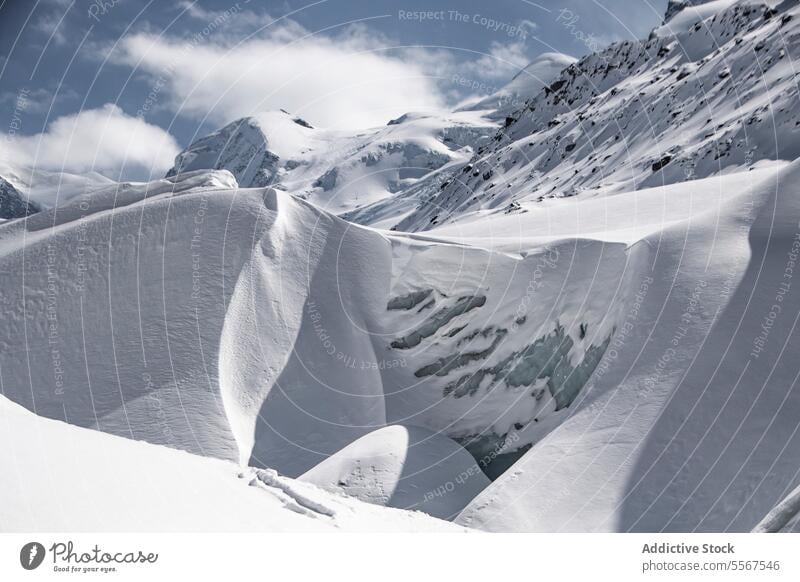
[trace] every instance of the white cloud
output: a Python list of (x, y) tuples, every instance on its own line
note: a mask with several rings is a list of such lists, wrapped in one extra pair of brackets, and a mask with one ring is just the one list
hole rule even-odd
[(64, 45), (67, 41), (67, 35), (65, 31), (64, 19), (70, 7), (61, 2), (54, 2), (62, 10), (48, 11), (32, 22), (32, 28), (44, 35), (56, 45)]
[(76, 173), (95, 171), (114, 179), (131, 180), (159, 177), (170, 167), (180, 148), (171, 135), (159, 127), (149, 124), (142, 119), (126, 115), (117, 105), (107, 104), (101, 108), (82, 111), (78, 113), (60, 117), (48, 125), (45, 132), (30, 136), (14, 135), (0, 141), (0, 156), (13, 163), (41, 169)]
[(494, 41), (490, 45), (488, 53), (473, 61), (466, 66), (474, 75), (482, 78), (498, 80), (508, 80), (529, 64), (531, 60), (527, 53), (527, 45), (521, 41), (502, 43)]
[(249, 40), (240, 43), (214, 34), (206, 38), (170, 38), (143, 33), (125, 37), (109, 57), (114, 61), (148, 73), (155, 83), (164, 83), (170, 105), (178, 114), (220, 123), (261, 111), (283, 108), (304, 117), (312, 123), (329, 127), (365, 127), (383, 124), (388, 120), (410, 110), (441, 107), (444, 101), (435, 76), (426, 65), (429, 60), (419, 58), (419, 50), (384, 50), (384, 40), (370, 35), (361, 27), (351, 27), (334, 37), (310, 34), (296, 23), (281, 21), (262, 30)]
[(46, 114), (58, 103), (75, 100), (80, 96), (77, 92), (61, 84), (56, 93), (44, 88), (35, 88), (33, 89), (23, 88), (17, 91), (7, 91), (0, 94), (0, 106), (9, 110), (18, 110), (19, 113)]

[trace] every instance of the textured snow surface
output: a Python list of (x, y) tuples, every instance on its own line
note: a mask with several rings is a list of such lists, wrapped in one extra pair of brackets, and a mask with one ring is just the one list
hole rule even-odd
[(198, 456), (87, 430), (36, 416), (0, 395), (0, 432), (4, 445), (0, 449), (0, 464), (3, 468), (3, 477), (0, 481), (0, 532), (112, 531), (460, 531), (464, 529), (421, 513), (374, 507), (353, 499), (327, 493), (311, 485), (249, 469), (243, 470), (233, 463)]
[(367, 434), (331, 456), (300, 477), (300, 481), (312, 483), (324, 488), (339, 491), (366, 502), (406, 509), (416, 509), (439, 518), (451, 519), (490, 482), (474, 459), (456, 443), (446, 437), (425, 429), (393, 425)]
[(800, 487), (798, 487), (777, 504), (753, 530), (754, 532), (763, 533), (788, 532), (797, 531), (797, 527), (800, 526)]
[[(526, 256), (373, 231), (347, 223), (286, 194), (268, 189), (231, 189), (230, 173), (190, 173), (142, 185), (121, 185), (0, 227), (3, 289), (2, 367), (6, 396), (39, 414), (123, 436), (299, 475), (359, 437), (393, 422), (444, 432), (479, 455), (508, 449), (504, 442), (511, 434), (514, 450), (538, 438), (541, 427), (524, 438), (512, 432), (564, 414), (612, 333), (615, 320), (606, 313), (625, 261), (624, 245), (560, 243), (552, 249), (536, 248)], [(597, 270), (597, 291), (584, 298), (585, 277), (578, 265)], [(410, 307), (397, 300), (418, 289), (426, 294), (424, 303)], [(548, 285), (530, 286), (541, 278), (546, 269)]]

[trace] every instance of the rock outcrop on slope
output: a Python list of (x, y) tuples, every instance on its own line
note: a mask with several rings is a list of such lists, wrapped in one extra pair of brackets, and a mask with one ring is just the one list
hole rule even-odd
[(0, 176), (0, 219), (6, 220), (26, 217), (39, 211), (39, 207), (35, 204), (29, 201), (6, 179)]

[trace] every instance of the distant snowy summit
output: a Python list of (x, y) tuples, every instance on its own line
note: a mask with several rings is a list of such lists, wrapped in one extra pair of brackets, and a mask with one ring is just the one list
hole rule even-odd
[(89, 196), (97, 190), (117, 183), (95, 172), (79, 174), (46, 170), (18, 165), (5, 160), (0, 160), (0, 218), (11, 219), (25, 217), (50, 207), (65, 203), (77, 196)]
[[(387, 122), (386, 126), (358, 131), (329, 130), (315, 127), (306, 121), (283, 110), (261, 113), (234, 121), (217, 131), (194, 142), (177, 156), (169, 175), (189, 170), (208, 169), (228, 169), (243, 187), (273, 186), (313, 202), (321, 207), (354, 220), (371, 224), (395, 220), (406, 210), (411, 210), (420, 198), (430, 197), (441, 185), (450, 168), (463, 166), (479, 148), (487, 146), (506, 118), (550, 82), (567, 65), (575, 60), (559, 53), (546, 53), (539, 57), (504, 86), (489, 96), (462, 105), (453, 112), (410, 112)], [(371, 209), (363, 216), (362, 208)]]
[(274, 186), (338, 214), (384, 200), (409, 187), (445, 165), (469, 159), (476, 145), (485, 141), (496, 131), (498, 125), (478, 112), (436, 113), (410, 113), (388, 122), (386, 126), (360, 131), (347, 131), (318, 128), (282, 110), (258, 114), (232, 122), (216, 132), (196, 141), (178, 155), (168, 175), (198, 169), (228, 169), (243, 187)]

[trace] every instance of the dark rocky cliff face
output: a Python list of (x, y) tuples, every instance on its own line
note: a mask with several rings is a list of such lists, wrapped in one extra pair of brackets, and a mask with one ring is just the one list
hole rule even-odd
[(38, 206), (26, 200), (22, 194), (9, 182), (0, 176), (0, 219), (6, 220), (20, 218), (36, 213), (41, 209)]

